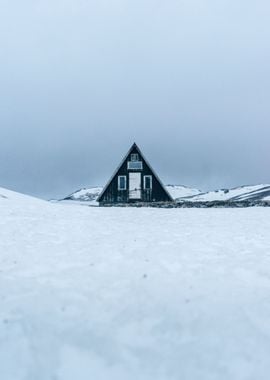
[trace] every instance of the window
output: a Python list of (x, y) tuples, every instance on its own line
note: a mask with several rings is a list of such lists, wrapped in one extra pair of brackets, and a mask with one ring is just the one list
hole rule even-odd
[(143, 165), (141, 161), (129, 161), (128, 164), (128, 170), (141, 170), (143, 169)]
[(131, 160), (132, 162), (137, 161), (139, 161), (139, 155), (137, 154), (131, 154)]
[(144, 189), (147, 190), (151, 190), (152, 188), (152, 176), (150, 175), (146, 175), (148, 176), (144, 176)]
[(126, 176), (118, 176), (118, 190), (126, 190), (127, 188), (127, 183)]

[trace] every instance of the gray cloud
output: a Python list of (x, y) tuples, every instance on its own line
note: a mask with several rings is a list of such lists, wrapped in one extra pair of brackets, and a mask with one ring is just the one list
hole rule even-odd
[(270, 182), (269, 166), (270, 158), (269, 139), (270, 69), (270, 5), (268, 1), (169, 0), (139, 0), (135, 2), (128, 0), (99, 0), (93, 1), (79, 0), (15, 1), (0, 0), (0, 133), (0, 185), (44, 197), (61, 196), (81, 186), (104, 184), (133, 141), (137, 142), (165, 182), (186, 184), (204, 189), (232, 186), (247, 183)]

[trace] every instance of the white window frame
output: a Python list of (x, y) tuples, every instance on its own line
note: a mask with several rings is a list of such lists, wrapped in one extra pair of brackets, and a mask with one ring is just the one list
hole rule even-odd
[(135, 162), (139, 161), (139, 154), (135, 153), (134, 153), (132, 154), (131, 155), (131, 159), (130, 157), (131, 162)]
[[(121, 191), (127, 190), (127, 177), (125, 176), (118, 176), (118, 190)], [(121, 178), (124, 178), (125, 184), (125, 188), (120, 188)]]
[[(152, 184), (153, 180), (152, 175), (145, 175), (144, 178), (144, 190), (152, 190)], [(146, 188), (146, 178), (150, 178), (150, 188)]]

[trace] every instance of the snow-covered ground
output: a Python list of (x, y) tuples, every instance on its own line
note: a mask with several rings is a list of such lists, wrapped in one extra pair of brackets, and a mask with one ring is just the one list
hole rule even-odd
[(41, 201), (0, 189), (0, 380), (9, 380), (224, 380), (269, 380), (270, 367), (270, 208), (230, 209), (179, 209), (93, 208)]

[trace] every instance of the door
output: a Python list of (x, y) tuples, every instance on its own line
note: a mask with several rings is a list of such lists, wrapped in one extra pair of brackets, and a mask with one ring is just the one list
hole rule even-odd
[(129, 173), (129, 199), (141, 199), (141, 173), (136, 173)]

